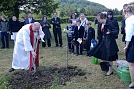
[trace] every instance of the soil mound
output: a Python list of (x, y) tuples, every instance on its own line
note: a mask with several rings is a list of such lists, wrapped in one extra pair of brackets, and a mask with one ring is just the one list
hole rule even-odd
[(86, 73), (80, 69), (77, 68), (77, 66), (69, 66), (67, 70), (66, 67), (62, 67), (58, 68), (57, 67), (43, 68), (38, 68), (36, 72), (36, 73), (33, 74), (33, 72), (28, 70), (15, 71), (15, 72), (10, 75), (9, 76), (8, 80), (9, 84), (8, 89), (49, 89), (53, 83), (54, 82), (55, 82), (56, 80), (57, 84), (66, 85), (66, 82), (69, 81), (70, 81), (71, 77), (80, 76), (84, 76)]

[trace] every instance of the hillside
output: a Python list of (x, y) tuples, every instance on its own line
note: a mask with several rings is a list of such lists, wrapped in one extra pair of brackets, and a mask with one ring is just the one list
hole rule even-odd
[(85, 0), (57, 0), (55, 1), (60, 3), (60, 7), (59, 11), (63, 12), (67, 12), (71, 10), (74, 11), (75, 9), (75, 13), (77, 10), (77, 12), (81, 12), (86, 10), (87, 7), (90, 7), (92, 11), (92, 15), (95, 15), (97, 12), (102, 11), (107, 11), (108, 8), (107, 8), (103, 5), (93, 2), (92, 2)]

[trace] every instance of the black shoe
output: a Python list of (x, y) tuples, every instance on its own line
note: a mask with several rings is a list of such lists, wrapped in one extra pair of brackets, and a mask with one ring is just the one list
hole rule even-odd
[(47, 46), (50, 47), (51, 47), (51, 45)]
[(105, 76), (109, 76), (113, 74), (113, 71), (112, 73), (108, 75), (106, 73)]
[(9, 71), (10, 72), (14, 71), (15, 69), (14, 68), (10, 68)]
[(10, 47), (5, 47), (8, 48)]
[(62, 47), (62, 45), (59, 46)]
[(126, 89), (127, 88), (134, 88), (134, 86), (131, 86), (129, 87), (129, 85), (126, 85)]

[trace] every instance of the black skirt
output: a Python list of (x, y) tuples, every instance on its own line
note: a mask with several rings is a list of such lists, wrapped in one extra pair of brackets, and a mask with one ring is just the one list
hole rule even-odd
[(116, 61), (117, 58), (118, 60), (118, 55), (116, 52), (114, 55), (110, 56), (108, 56), (107, 48), (106, 47), (106, 43), (104, 39), (102, 39), (102, 41), (97, 44), (93, 49), (89, 51), (89, 55), (92, 56), (93, 56), (102, 60), (109, 61)]
[(133, 63), (134, 63), (134, 36), (133, 36), (129, 44), (126, 54), (126, 61)]

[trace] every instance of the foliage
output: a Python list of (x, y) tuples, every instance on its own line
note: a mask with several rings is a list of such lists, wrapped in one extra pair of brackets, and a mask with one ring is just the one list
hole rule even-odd
[[(88, 16), (91, 15), (95, 15), (95, 17), (98, 12), (108, 11), (109, 9), (105, 7), (105, 6), (98, 3), (91, 2), (87, 0), (57, 0), (55, 1), (60, 3), (60, 8), (58, 9), (59, 13), (60, 16), (63, 17), (69, 17), (72, 12), (74, 12), (78, 14), (79, 15), (81, 13), (85, 13), (87, 17)], [(119, 11), (116, 7), (114, 10), (113, 8), (114, 14), (115, 15), (121, 15), (121, 11)]]
[(56, 8), (58, 8), (59, 3), (55, 3), (55, 1), (53, 0), (3, 0), (5, 1), (0, 1), (0, 11), (4, 13), (6, 15), (10, 17), (14, 15), (18, 17), (19, 17), (20, 10), (26, 12), (31, 12), (39, 14), (38, 13), (49, 15), (51, 15), (52, 12), (56, 10)]
[(0, 82), (0, 89), (7, 89), (8, 82), (7, 79), (8, 79), (6, 74), (5, 76), (3, 76)]
[(12, 10), (14, 9), (12, 7), (14, 6), (17, 0), (0, 0), (0, 13), (1, 11), (3, 15), (4, 14), (8, 16), (11, 16), (13, 14)]
[(66, 16), (71, 16), (69, 15), (73, 12), (78, 12), (78, 14), (81, 13), (85, 13), (87, 15), (96, 15), (97, 12), (102, 11), (106, 11), (109, 9), (104, 6), (97, 3), (92, 2), (85, 0), (57, 0), (55, 1), (60, 2), (60, 9), (59, 7), (60, 15), (61, 17)]

